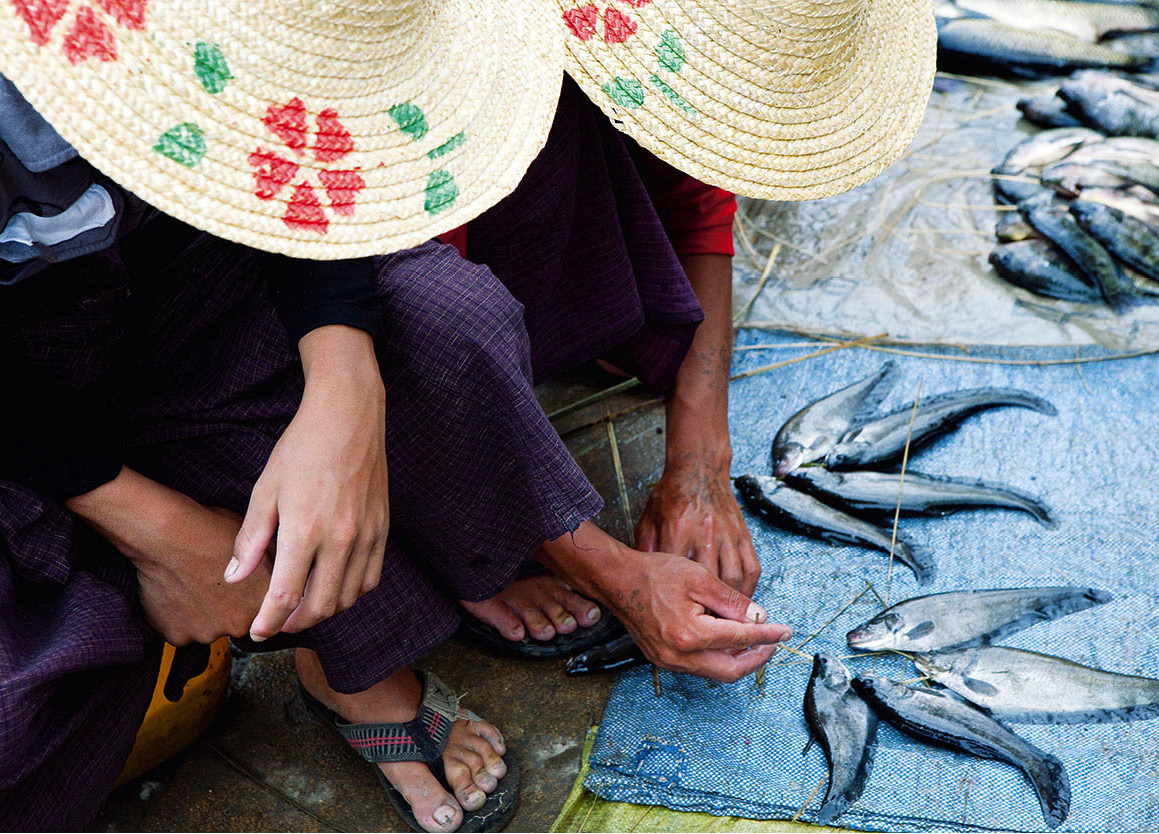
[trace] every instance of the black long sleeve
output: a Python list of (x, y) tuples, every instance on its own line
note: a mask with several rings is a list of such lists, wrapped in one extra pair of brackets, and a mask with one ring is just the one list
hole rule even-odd
[(293, 346), (310, 330), (327, 325), (338, 324), (350, 326), (368, 332), (378, 343), (385, 334), (383, 310), (375, 284), (374, 259), (369, 258), (335, 261), (316, 261), (296, 259), (280, 255), (268, 255), (263, 264), (263, 270), (275, 304)]

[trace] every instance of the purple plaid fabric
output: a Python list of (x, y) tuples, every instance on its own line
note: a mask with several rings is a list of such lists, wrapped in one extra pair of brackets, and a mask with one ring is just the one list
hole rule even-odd
[[(564, 534), (598, 511), (602, 503), (535, 401), (532, 378), (558, 372), (609, 351), (657, 388), (670, 383), (700, 318), (699, 307), (619, 137), (570, 84), (547, 146), (516, 193), (472, 225), (481, 264), (465, 260), (451, 247), (432, 242), (378, 260), (378, 277), (388, 336), (378, 347), (386, 391), (391, 530), (380, 587), (303, 637), (320, 654), (330, 685), (347, 693), (366, 689), (446, 639), (458, 625), (456, 599), (487, 599), (507, 585), (540, 542)], [(111, 251), (54, 267), (3, 299), (19, 355), (36, 355), (44, 370), (76, 382), (111, 374), (119, 383), (129, 466), (206, 504), (244, 512), (252, 486), (301, 399), (302, 371), (272, 306), (254, 253), (160, 216)], [(57, 505), (20, 485), (0, 482), (0, 827), (38, 830), (82, 827), (91, 818), (129, 751), (156, 677), (159, 642), (140, 615), (131, 565)]]

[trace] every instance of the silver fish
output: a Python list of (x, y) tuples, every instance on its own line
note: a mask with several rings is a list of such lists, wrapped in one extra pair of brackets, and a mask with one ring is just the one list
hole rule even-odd
[(1067, 72), (1082, 68), (1099, 68), (1140, 69), (1150, 65), (1151, 59), (1118, 51), (1100, 43), (1089, 43), (1054, 32), (1031, 31), (984, 18), (937, 19), (939, 66), (947, 70), (959, 67), (968, 71), (977, 69), (1018, 74), (1049, 72)]
[(1159, 91), (1106, 72), (1084, 71), (1076, 73), (1060, 85), (1058, 95), (1067, 102), (1068, 109), (1086, 123), (1109, 135), (1138, 136), (1159, 139)]
[(1020, 0), (1016, 4), (1005, 0), (954, 0), (958, 7), (1020, 29), (1057, 31), (1090, 43), (1098, 41), (1110, 34), (1143, 31), (1159, 28), (1159, 11), (1140, 6), (1114, 5), (1078, 0)]
[(1061, 658), (1013, 648), (991, 646), (920, 654), (913, 659), (920, 672), (998, 717), (1021, 723), (1078, 723), (1147, 719), (1159, 716), (1159, 680), (1116, 673), (1086, 666)]
[(907, 733), (925, 741), (983, 758), (1005, 761), (1023, 772), (1036, 792), (1045, 823), (1051, 829), (1057, 829), (1068, 817), (1071, 798), (1069, 780), (1062, 764), (1057, 758), (1037, 748), (982, 711), (943, 692), (905, 685), (882, 677), (862, 674), (853, 679), (853, 687), (881, 718)]
[(1038, 500), (1005, 487), (984, 482), (935, 477), (907, 470), (903, 480), (901, 474), (863, 471), (837, 472), (811, 466), (791, 474), (787, 479), (791, 486), (810, 492), (830, 504), (852, 512), (892, 513), (898, 508), (899, 494), (901, 512), (931, 515), (943, 515), (959, 510), (983, 508), (1003, 508), (1021, 511), (1029, 514), (1044, 526), (1054, 526), (1046, 507)]
[(849, 808), (861, 796), (872, 767), (874, 745), (878, 720), (875, 713), (851, 688), (851, 674), (839, 660), (824, 654), (815, 654), (812, 671), (804, 699), (804, 711), (811, 733), (810, 746), (816, 739), (824, 751), (829, 767), (828, 788), (816, 822), (821, 825), (829, 825)]
[(1037, 623), (1078, 612), (1109, 601), (1113, 596), (1093, 587), (1050, 587), (959, 591), (915, 597), (896, 604), (848, 633), (847, 642), (853, 648), (866, 651), (892, 650), (922, 652), (984, 644)]
[(833, 447), (859, 415), (874, 410), (888, 392), (895, 379), (895, 369), (892, 362), (886, 362), (876, 373), (811, 403), (794, 414), (781, 426), (772, 443), (772, 462), (774, 474), (781, 477), (801, 466), (823, 458)]
[(1045, 128), (1074, 127), (1082, 126), (1082, 122), (1065, 110), (1064, 102), (1055, 95), (1021, 98), (1016, 104), (1017, 109), (1021, 112), (1023, 117), (1032, 123)]
[(991, 173), (1000, 176), (993, 181), (997, 198), (1007, 203), (1016, 204), (1045, 191), (1040, 183), (1005, 179), (1001, 177), (1027, 177), (1037, 180), (1042, 168), (1058, 161), (1082, 146), (1103, 141), (1105, 137), (1100, 133), (1085, 127), (1068, 127), (1043, 131), (1024, 140), (1013, 147)]
[(1080, 196), (1084, 200), (1101, 203), (1117, 209), (1130, 216), (1142, 221), (1159, 231), (1159, 203), (1153, 202), (1154, 194), (1148, 192), (1144, 195), (1114, 190), (1098, 188), (1083, 188)]
[(1057, 415), (1057, 410), (1046, 400), (1022, 390), (998, 388), (979, 388), (925, 398), (918, 403), (911, 427), (912, 407), (906, 407), (882, 416), (860, 421), (852, 427), (826, 457), (826, 465), (830, 468), (859, 468), (895, 462), (902, 458), (908, 437), (911, 452), (952, 429), (973, 413), (1000, 407), (1015, 407), (1028, 409), (1052, 416)]
[(735, 480), (736, 487), (748, 507), (771, 523), (783, 529), (832, 543), (852, 544), (888, 553), (892, 550), (896, 559), (912, 570), (920, 585), (928, 584), (934, 576), (934, 566), (928, 553), (914, 546), (899, 534), (895, 543), (890, 532), (834, 508), (809, 495), (790, 488), (780, 481), (766, 476), (742, 475)]

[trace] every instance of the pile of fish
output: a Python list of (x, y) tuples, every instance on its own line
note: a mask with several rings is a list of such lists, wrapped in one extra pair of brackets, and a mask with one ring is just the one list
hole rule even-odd
[(939, 68), (944, 70), (1030, 76), (1064, 73), (1083, 68), (1113, 68), (1131, 71), (1150, 70), (1159, 54), (1159, 41), (1153, 32), (1159, 29), (1159, 5), (1149, 2), (1094, 2), (1084, 0), (955, 0), (937, 3), (935, 9), (938, 30)]
[(773, 477), (746, 474), (735, 479), (736, 487), (747, 507), (780, 528), (834, 543), (848, 543), (892, 554), (911, 570), (921, 585), (933, 579), (934, 565), (929, 553), (879, 523), (899, 510), (906, 515), (942, 515), (959, 510), (988, 507), (1024, 511), (1046, 526), (1053, 524), (1048, 511), (1039, 500), (1004, 486), (978, 481), (933, 477), (909, 470), (888, 472), (901, 462), (908, 438), (911, 456), (973, 414), (1000, 407), (1019, 407), (1054, 416), (1057, 412), (1048, 401), (1022, 390), (993, 388), (972, 389), (923, 398), (915, 405), (882, 415), (874, 413), (895, 381), (894, 364), (886, 363), (878, 372), (803, 407), (780, 428), (772, 443)]
[(1035, 624), (1107, 603), (1112, 596), (1096, 589), (1074, 586), (949, 592), (909, 599), (889, 608), (847, 634), (848, 645), (859, 652), (910, 652), (920, 673), (940, 687), (912, 686), (872, 674), (853, 675), (837, 658), (817, 653), (805, 697), (804, 712), (813, 738), (821, 743), (830, 767), (829, 785), (817, 821), (831, 824), (861, 796), (871, 771), (879, 718), (918, 739), (969, 754), (1007, 762), (1022, 771), (1037, 794), (1046, 826), (1055, 829), (1067, 819), (1071, 798), (1068, 777), (1060, 759), (1033, 746), (1002, 723), (1069, 723), (1135, 720), (1159, 717), (1159, 680), (1096, 669), (1063, 658), (994, 645), (992, 641)]
[(1061, 84), (1054, 98), (1024, 99), (1017, 105), (1027, 119), (1051, 127), (1017, 144), (992, 172), (996, 199), (1018, 210), (1006, 212), (995, 228), (999, 245), (990, 253), (990, 262), (1005, 281), (1038, 295), (1071, 302), (1105, 304), (1120, 314), (1144, 301), (1159, 298), (1159, 88), (1138, 79), (1129, 80), (1107, 72), (1080, 71)]

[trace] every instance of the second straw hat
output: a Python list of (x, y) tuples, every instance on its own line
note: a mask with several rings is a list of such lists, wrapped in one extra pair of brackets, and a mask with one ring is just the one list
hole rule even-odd
[(778, 200), (806, 200), (833, 195), (866, 182), (903, 154), (920, 125), (931, 90), (936, 58), (936, 33), (931, 0), (600, 0), (555, 0), (568, 44), (567, 70), (622, 131), (671, 164), (707, 182), (747, 196)]
[(334, 260), (406, 248), (469, 221), (514, 189), (547, 138), (562, 79), (563, 38), (549, 3), (518, 0), (9, 0), (0, 1), (0, 71), (91, 164), (153, 205), (201, 229), (244, 244), (299, 257)]

